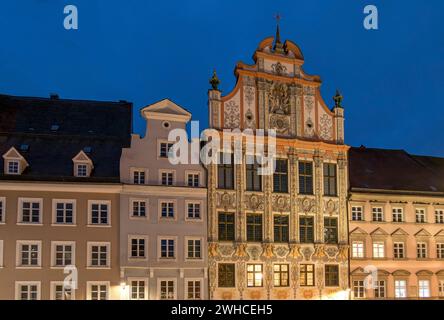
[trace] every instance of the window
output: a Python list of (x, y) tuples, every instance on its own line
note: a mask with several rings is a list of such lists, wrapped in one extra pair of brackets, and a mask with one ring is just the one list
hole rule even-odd
[(198, 300), (202, 299), (202, 281), (200, 280), (186, 280), (186, 299), (191, 300)]
[(357, 280), (353, 281), (353, 290), (354, 298), (356, 299), (360, 299), (365, 298), (365, 292), (364, 281), (362, 280)]
[(337, 243), (338, 241), (338, 231), (337, 218), (326, 218), (328, 217), (324, 218), (324, 239), (325, 243), (330, 243), (328, 244)]
[(352, 206), (352, 220), (355, 221), (363, 221), (363, 207), (361, 206)]
[(175, 214), (174, 213), (174, 202), (161, 201), (161, 218), (165, 218), (174, 219)]
[(202, 249), (202, 240), (200, 239), (187, 239), (187, 259), (201, 259), (202, 257), (201, 253)]
[(160, 147), (159, 156), (161, 158), (168, 158), (168, 155), (171, 150), (173, 143), (169, 143), (164, 142), (160, 143)]
[(255, 214), (249, 213), (251, 214), (247, 214), (247, 241), (254, 242), (261, 242), (262, 240), (262, 214)]
[(374, 297), (377, 298), (385, 298), (386, 296), (386, 285), (384, 280), (379, 280), (377, 281), (376, 281), (374, 289)]
[(218, 287), (223, 287), (228, 288), (235, 287), (235, 264), (227, 263), (219, 263), (218, 266)]
[(427, 244), (423, 242), (419, 242), (418, 244), (417, 242), (417, 258), (422, 259), (428, 258), (427, 257)]
[(423, 209), (415, 209), (416, 221), (416, 223), (424, 223), (426, 222), (425, 215), (426, 217), (425, 213), (425, 210)]
[(70, 225), (75, 223), (75, 211), (74, 213), (75, 207), (75, 201), (71, 201), (55, 200), (53, 205), (55, 212), (54, 224), (66, 224)]
[(7, 174), (13, 174), (17, 175), (20, 174), (20, 165), (18, 160), (8, 160), (7, 163)]
[(393, 247), (394, 249), (394, 258), (397, 259), (401, 259), (405, 258), (405, 252), (404, 243), (402, 242), (395, 242)]
[(407, 296), (407, 284), (406, 280), (395, 280), (395, 298), (406, 298)]
[(187, 185), (191, 187), (199, 187), (199, 184), (200, 178), (198, 173), (194, 173), (190, 174), (191, 173), (187, 174)]
[(18, 241), (17, 244), (18, 249), (17, 256), (17, 267), (41, 267), (41, 241)]
[(218, 237), (219, 241), (234, 241), (235, 236), (234, 227), (234, 213), (222, 212), (221, 211), (218, 215)]
[(147, 298), (147, 285), (146, 280), (132, 279), (131, 278), (129, 282), (130, 284), (130, 296), (131, 300), (146, 300)]
[(73, 292), (70, 286), (64, 286), (64, 282), (51, 282), (51, 299), (54, 300), (74, 300)]
[(5, 207), (5, 198), (0, 198), (0, 223), (4, 223), (5, 221), (5, 212), (6, 214)]
[(329, 196), (336, 196), (337, 194), (337, 185), (336, 164), (326, 163), (324, 163), (324, 195)]
[(334, 287), (339, 286), (339, 266), (337, 265), (325, 265), (325, 286), (329, 287), (333, 286)]
[(289, 216), (284, 214), (275, 214), (273, 218), (274, 220), (274, 242), (288, 242), (289, 240)]
[(364, 243), (361, 241), (354, 241), (352, 244), (352, 257), (355, 258), (364, 258)]
[(439, 290), (438, 289), (439, 293), (439, 297), (444, 297), (444, 280), (439, 280), (439, 284), (438, 288)]
[(262, 287), (263, 285), (263, 265), (261, 264), (247, 264), (247, 287)]
[(145, 200), (133, 200), (131, 201), (132, 205), (131, 207), (132, 217), (140, 218), (144, 218), (147, 217), (147, 204)]
[(174, 300), (176, 297), (176, 295), (175, 280), (161, 280), (159, 281), (160, 291), (159, 289), (160, 295), (160, 300)]
[(444, 259), (444, 243), (437, 243), (436, 246), (437, 250), (437, 254), (436, 254), (438, 259)]
[(430, 281), (428, 280), (419, 280), (419, 288), (418, 286), (419, 292), (419, 297), (422, 298), (430, 298)]
[(96, 267), (108, 268), (110, 265), (110, 244), (108, 243), (92, 243), (88, 242), (88, 247), (89, 255), (88, 253), (89, 261), (89, 267)]
[(40, 300), (40, 282), (16, 282), (16, 299), (19, 300)]
[(393, 222), (403, 222), (403, 209), (401, 208), (393, 208), (392, 211), (392, 216)]
[(383, 208), (379, 207), (373, 207), (372, 209), (372, 213), (373, 221), (376, 222), (383, 222), (384, 217), (383, 216)]
[(172, 186), (174, 182), (174, 172), (170, 171), (162, 171), (161, 174), (161, 185), (168, 186)]
[(91, 202), (90, 200), (90, 224), (93, 225), (109, 225), (110, 221), (109, 217), (110, 205), (108, 202)]
[(218, 172), (218, 188), (221, 189), (234, 189), (234, 158), (233, 154), (224, 153), (220, 153), (219, 155)]
[(315, 281), (314, 272), (314, 265), (312, 264), (303, 264), (301, 265), (300, 266), (300, 285), (304, 287), (305, 286), (314, 286), (314, 279)]
[(373, 245), (373, 258), (384, 258), (385, 256), (385, 246), (383, 242), (374, 242)]
[(200, 203), (193, 203), (189, 202), (188, 204), (187, 202), (187, 219), (194, 220), (200, 220), (201, 218), (201, 207)]
[(4, 241), (2, 240), (0, 240), (0, 267), (1, 269), (4, 265), (3, 266), (3, 261)]
[(285, 159), (276, 159), (275, 162), (275, 171), (273, 175), (273, 192), (280, 193), (288, 193), (288, 161)]
[(255, 156), (249, 155), (247, 156), (246, 165), (246, 190), (249, 191), (262, 191), (262, 177), (259, 173), (260, 165), (257, 161)]
[(439, 224), (444, 224), (444, 210), (436, 210), (435, 213), (435, 222)]
[(287, 264), (275, 264), (273, 267), (273, 281), (274, 287), (288, 287), (289, 285), (289, 265)]
[(145, 184), (145, 171), (143, 170), (134, 170), (133, 173), (133, 183), (136, 184)]
[(51, 243), (52, 253), (52, 266), (55, 267), (64, 267), (68, 265), (74, 265), (75, 263), (74, 259), (75, 257), (75, 248), (74, 250), (75, 243), (73, 242), (53, 242)]
[(88, 168), (87, 164), (76, 164), (76, 176), (79, 177), (87, 177), (88, 175)]
[(160, 240), (160, 258), (165, 259), (174, 259), (175, 257), (175, 239), (174, 239), (165, 238)]
[(40, 224), (42, 220), (41, 214), (42, 206), (42, 200), (35, 200), (19, 199), (20, 205), (20, 211), (21, 215), (19, 218), (19, 222), (22, 223), (27, 223)]
[(107, 282), (89, 282), (87, 283), (88, 289), (88, 299), (91, 300), (108, 300), (109, 298), (109, 283)]
[(300, 226), (300, 242), (303, 243), (313, 243), (314, 241), (314, 218), (312, 217), (301, 217), (299, 218)]
[(130, 258), (137, 259), (142, 259), (146, 258), (146, 237), (131, 237), (130, 240)]
[(313, 194), (313, 166), (311, 162), (299, 162), (299, 193), (302, 194)]

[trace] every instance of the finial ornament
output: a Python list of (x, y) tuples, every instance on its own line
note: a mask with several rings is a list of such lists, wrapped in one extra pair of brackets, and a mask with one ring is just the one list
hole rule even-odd
[(213, 74), (210, 80), (209, 81), (210, 85), (211, 84), (213, 90), (218, 90), (218, 86), (220, 83), (220, 79), (219, 81), (218, 77), (216, 73), (216, 71), (214, 68), (213, 73)]
[(335, 108), (343, 108), (342, 103), (343, 97), (340, 93), (339, 90), (336, 90), (336, 93), (334, 97), (333, 98), (334, 102), (335, 100)]
[(273, 49), (275, 52), (280, 53), (285, 53), (284, 47), (281, 41), (280, 36), (280, 21), (282, 17), (281, 16), (278, 12), (276, 15), (275, 13), (276, 24), (276, 28), (275, 43)]

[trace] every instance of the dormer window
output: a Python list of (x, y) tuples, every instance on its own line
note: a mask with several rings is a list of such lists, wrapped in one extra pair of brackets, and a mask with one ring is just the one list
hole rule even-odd
[(77, 177), (90, 177), (93, 169), (94, 168), (92, 160), (88, 157), (84, 151), (82, 150), (72, 159), (74, 164), (74, 176)]
[(7, 152), (3, 155), (4, 163), (4, 173), (10, 175), (21, 175), (22, 173), (28, 165), (28, 164), (25, 158), (13, 147), (11, 147), (8, 152)]
[(7, 174), (13, 174), (17, 175), (21, 172), (19, 171), (20, 165), (18, 160), (10, 160), (8, 161), (7, 162)]

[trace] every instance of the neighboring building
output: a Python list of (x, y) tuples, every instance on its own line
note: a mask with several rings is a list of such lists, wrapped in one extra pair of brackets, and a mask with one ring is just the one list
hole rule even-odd
[[(119, 196), (121, 188), (119, 178), (119, 162), (122, 148), (129, 146), (131, 129), (132, 105), (126, 102), (107, 102), (59, 99), (56, 95), (49, 99), (0, 95), (0, 299), (79, 299), (120, 299), (118, 250), (119, 246)], [(63, 280), (70, 274), (64, 274), (65, 265), (73, 265), (77, 268), (78, 280), (78, 289), (71, 292), (63, 288)]]
[[(281, 42), (278, 28), (275, 38), (269, 37), (262, 41), (253, 56), (255, 64), (250, 65), (240, 62), (235, 67), (236, 85), (232, 92), (222, 97), (217, 87), (219, 81), (215, 74), (210, 82), (213, 87), (209, 92), (209, 126), (220, 132), (224, 129), (276, 129), (277, 137), (276, 170), (273, 175), (262, 176), (258, 175), (259, 160), (252, 164), (245, 164), (247, 159), (255, 154), (247, 154), (243, 145), (243, 164), (212, 164), (208, 166), (208, 210), (209, 282), (211, 299), (290, 299), (347, 298), (349, 284), (347, 212), (347, 147), (344, 142), (343, 110), (339, 93), (335, 98), (336, 105), (331, 109), (325, 104), (320, 94), (321, 81), (319, 77), (306, 75), (302, 69), (304, 58), (298, 46), (290, 41)], [(223, 149), (219, 156), (232, 157), (229, 150)]]
[[(407, 298), (444, 298), (444, 158), (440, 158), (411, 155), (402, 150), (387, 150), (361, 147), (349, 149), (350, 198), (349, 205), (351, 260), (351, 287), (354, 298), (382, 299)], [(378, 276), (374, 288), (365, 289), (365, 280), (370, 272)]]
[[(206, 200), (207, 194), (205, 186), (207, 177), (204, 167), (199, 164), (171, 164), (168, 158), (169, 149), (176, 141), (167, 141), (170, 131), (176, 129), (185, 129), (191, 117), (190, 113), (170, 100), (166, 99), (141, 109), (141, 115), (147, 122), (146, 136), (132, 135), (131, 147), (123, 150), (120, 166), (121, 180), (124, 184), (121, 196), (120, 215), (120, 251), (121, 278), (128, 291), (126, 299), (206, 299), (208, 295), (207, 264), (207, 233)], [(199, 152), (199, 142), (196, 150)]]

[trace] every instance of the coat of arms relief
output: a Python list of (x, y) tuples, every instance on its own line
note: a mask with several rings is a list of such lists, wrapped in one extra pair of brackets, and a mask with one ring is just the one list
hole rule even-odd
[(271, 83), (270, 88), (268, 93), (269, 117), (269, 125), (270, 129), (275, 129), (278, 134), (288, 134), (290, 127), (290, 111), (291, 106), (290, 101), (290, 92), (289, 88), (287, 84), (275, 81)]

